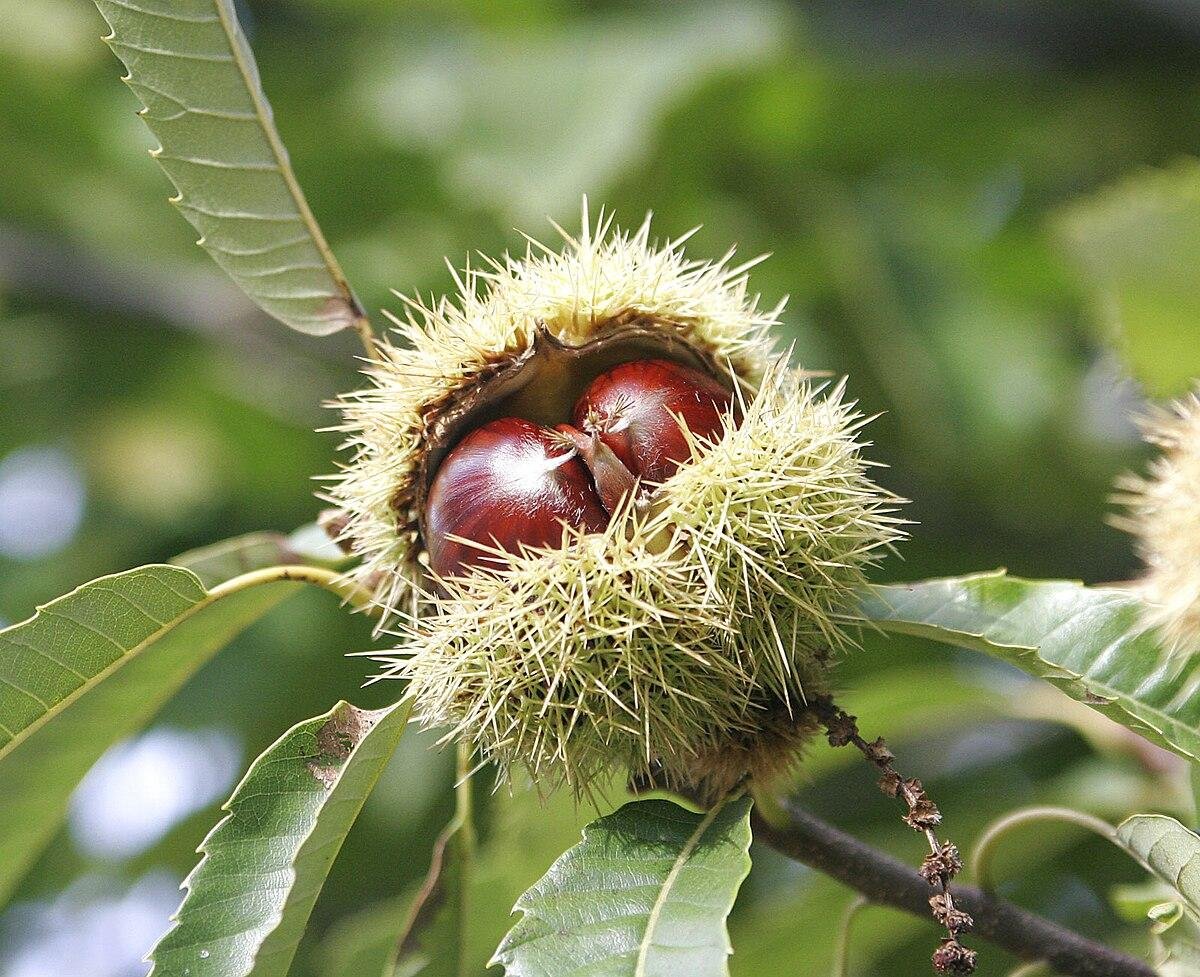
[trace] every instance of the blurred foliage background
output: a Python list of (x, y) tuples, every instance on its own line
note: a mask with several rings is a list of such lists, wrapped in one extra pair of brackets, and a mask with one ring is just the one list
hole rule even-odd
[[(1185, 161), (1200, 148), (1200, 7), (1174, 0), (919, 0), (746, 0), (728, 5), (547, 0), (252, 0), (239, 6), (303, 186), (368, 309), (399, 305), (387, 290), (441, 292), (452, 285), (442, 260), (523, 247), (514, 226), (551, 241), (547, 215), (574, 229), (583, 191), (631, 225), (652, 209), (664, 238), (704, 225), (688, 247), (693, 255), (774, 253), (753, 275), (768, 304), (790, 293), (785, 337), (805, 365), (850, 375), (850, 389), (870, 414), (881, 480), (912, 500), (913, 538), (880, 574), (894, 580), (1004, 566), (1019, 574), (1119, 581), (1137, 572), (1128, 540), (1105, 523), (1112, 478), (1144, 460), (1132, 418), (1146, 394), (1177, 391), (1200, 340), (1193, 330), (1200, 179)], [(100, 36), (104, 22), (85, 0), (0, 0), (0, 374), (0, 619), (11, 622), (80, 582), (249, 530), (295, 528), (316, 514), (312, 477), (333, 467), (337, 436), (312, 430), (334, 420), (321, 403), (356, 384), (353, 338), (306, 339), (263, 319), (211, 265), (165, 200), (170, 186), (142, 150), (152, 145)], [(151, 731), (109, 753), (75, 795), (69, 824), (0, 921), (0, 977), (131, 977), (166, 922), (196, 847), (246, 763), (290, 725), (345, 697), (366, 706), (394, 699), (397, 688), (359, 688), (369, 665), (343, 653), (371, 647), (370, 629), (320, 593), (294, 599), (228, 649), (165, 710)], [(1023, 803), (1066, 803), (1112, 819), (1143, 809), (1191, 816), (1182, 766), (1044, 687), (979, 657), (871, 635), (841, 673), (844, 703), (900, 753), (902, 769), (927, 781), (963, 848), (992, 817)], [(449, 758), (426, 736), (409, 738), (364, 812), (322, 897), (295, 972), (310, 977), (368, 975), (450, 809)], [(755, 871), (732, 918), (735, 976), (827, 974), (845, 890), (757, 849)], [(1108, 906), (1111, 888), (1139, 873), (1096, 841), (1043, 829), (1004, 858), (1005, 893), (1091, 935), (1141, 945)], [(478, 942), (495, 946), (514, 897), (544, 870), (592, 814), (560, 799), (544, 812), (526, 789), (487, 802)], [(819, 814), (915, 863), (920, 849), (859, 763), (816, 746), (801, 775), (802, 798)], [(853, 973), (922, 974), (935, 931), (924, 922), (870, 909), (854, 930)], [(1170, 260), (1138, 264), (1153, 236), (1170, 231)], [(1114, 308), (1134, 319), (1121, 352), (1109, 329)], [(1004, 974), (1014, 962), (986, 948), (980, 974)]]

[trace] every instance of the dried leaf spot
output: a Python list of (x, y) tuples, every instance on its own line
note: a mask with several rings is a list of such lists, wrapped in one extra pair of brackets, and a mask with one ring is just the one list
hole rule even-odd
[(374, 724), (374, 714), (344, 703), (321, 727), (316, 734), (316, 756), (307, 763), (307, 770), (328, 789), (333, 786), (340, 775), (344, 762)]

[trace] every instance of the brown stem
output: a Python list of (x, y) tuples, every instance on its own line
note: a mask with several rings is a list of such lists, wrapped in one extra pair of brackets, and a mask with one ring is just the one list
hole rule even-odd
[(934, 830), (941, 820), (940, 811), (926, 794), (920, 780), (902, 778), (893, 766), (894, 756), (881, 737), (869, 743), (860, 735), (855, 718), (844, 711), (827, 695), (814, 698), (808, 707), (826, 730), (829, 743), (835, 747), (853, 745), (882, 773), (878, 784), (885, 795), (902, 799), (908, 809), (903, 821), (912, 829), (924, 835), (931, 850), (918, 873), (935, 892), (926, 899), (934, 919), (946, 928), (948, 935), (934, 952), (932, 960), (935, 971), (942, 973), (972, 974), (976, 965), (976, 953), (960, 944), (959, 936), (973, 927), (971, 915), (956, 906), (949, 882), (963, 868), (958, 849), (950, 842), (940, 843)]
[[(839, 881), (865, 896), (872, 903), (890, 906), (924, 918), (928, 912), (929, 883), (913, 869), (786, 802), (782, 805), (783, 822), (773, 825), (755, 812), (754, 819), (755, 838), (781, 853)], [(955, 903), (974, 917), (974, 934), (1026, 961), (1042, 960), (1066, 977), (1155, 977), (1155, 970), (1149, 964), (1093, 941), (1014, 904), (970, 886), (955, 885)]]

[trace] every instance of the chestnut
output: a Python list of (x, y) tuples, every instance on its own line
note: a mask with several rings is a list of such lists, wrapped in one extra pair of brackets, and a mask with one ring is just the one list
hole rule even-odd
[(723, 432), (723, 416), (731, 411), (733, 393), (710, 375), (692, 367), (661, 359), (624, 362), (597, 377), (586, 389), (573, 409), (573, 424), (587, 433), (595, 433), (634, 476), (649, 484), (658, 484), (669, 478), (690, 456), (690, 448), (677, 419), (681, 418), (693, 435), (712, 441)]
[(440, 577), (455, 575), (472, 566), (496, 566), (495, 555), (450, 537), (457, 537), (509, 552), (517, 552), (521, 546), (553, 546), (560, 545), (565, 525), (591, 532), (604, 530), (609, 520), (588, 470), (571, 443), (560, 434), (523, 419), (509, 417), (488, 422), (467, 435), (444, 459), (433, 480), (426, 499), (425, 520), (426, 544), (432, 571)]
[(457, 576), (474, 566), (497, 565), (496, 555), (476, 545), (515, 554), (522, 547), (560, 546), (565, 526), (589, 532), (602, 531), (640, 479), (651, 485), (665, 481), (691, 454), (677, 417), (696, 435), (710, 440), (720, 434), (733, 396), (721, 383), (701, 371), (666, 360), (628, 361), (593, 379), (573, 408), (574, 425), (560, 424), (552, 429), (522, 418), (506, 417), (486, 423), (465, 436), (447, 455), (434, 476), (425, 501), (425, 541), (431, 569), (439, 577)]

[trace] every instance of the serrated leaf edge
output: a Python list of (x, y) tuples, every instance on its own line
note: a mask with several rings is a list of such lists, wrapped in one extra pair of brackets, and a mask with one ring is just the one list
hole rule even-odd
[[(292, 168), (290, 157), (279, 133), (254, 60), (252, 51), (229, 0), (212, 0), (215, 18), (189, 18), (175, 14), (167, 15), (143, 9), (123, 0), (108, 1), (144, 16), (167, 16), (173, 19), (194, 23), (219, 22), (228, 42), (230, 61), (236, 66), (254, 108), (253, 116), (269, 146), (278, 172), (298, 212), (280, 219), (292, 220), (296, 215), (320, 256), (346, 308), (345, 314), (331, 321), (334, 326), (316, 334), (326, 334), (363, 323), (367, 315), (350, 286), (315, 217)], [(190, 208), (210, 216), (240, 217), (245, 215), (209, 213), (187, 202), (181, 189), (176, 185), (176, 194), (168, 201), (182, 212)], [(110, 24), (110, 33), (100, 38), (123, 63), (118, 48), (125, 45), (117, 36), (115, 28)], [(132, 71), (128, 69), (121, 79), (140, 101)], [(163, 148), (161, 144), (148, 153), (161, 165)], [(224, 165), (217, 160), (183, 160), (215, 167)], [(195, 243), (212, 253), (204, 234)], [(150, 109), (144, 103), (138, 117), (148, 116)], [(175, 52), (163, 51), (164, 55), (182, 56)], [(174, 185), (170, 172), (162, 168)]]
[[(657, 895), (647, 922), (646, 932), (639, 944), (639, 951), (632, 977), (647, 977), (645, 967), (649, 950), (653, 945), (652, 940), (654, 929), (670, 891), (695, 849), (716, 820), (729, 806), (740, 801), (751, 802), (744, 794), (730, 796), (707, 811), (682, 848)], [(529, 894), (538, 884), (534, 884), (520, 896), (513, 908), (513, 912), (522, 912), (526, 919), (538, 917), (527, 901)], [(751, 866), (748, 848), (743, 852), (743, 870), (733, 886), (735, 894), (749, 873)], [(486, 966), (507, 966), (500, 957), (505, 950), (508, 942), (507, 935)], [(592, 823), (583, 827), (581, 840), (575, 847), (586, 845), (591, 835)], [(724, 926), (724, 942), (727, 955), (731, 950), (727, 926)]]
[[(941, 628), (948, 634), (957, 634), (1036, 659), (1040, 666), (1036, 671), (1031, 669), (1026, 671), (1058, 686), (1061, 691), (1088, 705), (1118, 708), (1138, 728), (1146, 729), (1155, 734), (1173, 751), (1190, 760), (1200, 762), (1200, 751), (1190, 750), (1172, 741), (1163, 730), (1176, 723), (1155, 707), (1143, 706), (1146, 713), (1160, 718), (1161, 725), (1156, 725), (1144, 716), (1131, 711), (1121, 702), (1125, 695), (1102, 683), (1042, 658), (1039, 646), (1003, 642), (987, 638), (985, 632), (963, 629)], [(1067, 579), (1033, 580), (1010, 576), (1005, 569), (929, 579), (909, 584), (902, 583), (871, 586), (866, 592), (891, 608), (882, 591), (909, 586), (954, 582), (961, 583), (1002, 578), (1030, 584), (1049, 584), (1062, 583), (1085, 587), (1081, 581)], [(898, 621), (884, 621), (868, 618), (866, 623), (881, 630), (934, 639), (925, 632), (938, 626), (929, 623)], [(1124, 595), (1118, 588), (1088, 587), (1093, 593), (1106, 591), (1116, 596)], [(1077, 683), (1083, 694), (1078, 695), (1063, 686), (1067, 681)], [(1101, 701), (1089, 701), (1089, 695)], [(940, 641), (946, 644), (956, 644), (951, 641)]]
[[(159, 946), (179, 925), (180, 917), (193, 894), (192, 883), (209, 859), (208, 845), (221, 829), (236, 816), (231, 807), (244, 787), (263, 765), (271, 760), (270, 754), (300, 727), (321, 721), (318, 729), (323, 728), (344, 710), (352, 710), (360, 716), (370, 718), (364, 725), (361, 735), (344, 759), (336, 781), (327, 786), (331, 794), (343, 772), (379, 721), (397, 709), (411, 708), (409, 700), (402, 699), (393, 705), (376, 710), (363, 710), (341, 699), (327, 712), (300, 722), (288, 729), (254, 759), (220, 810), (226, 813), (208, 832), (195, 851), (202, 857), (180, 883), (180, 888), (185, 894), (179, 905), (169, 918), (172, 925), (143, 959), (152, 966), (146, 977), (155, 977), (159, 969), (155, 955)], [(250, 974), (257, 965), (259, 953), (267, 941), (266, 937), (275, 931), (283, 920), (287, 904), (286, 897), (279, 911), (272, 914), (266, 935), (255, 949)], [(297, 857), (316, 829), (319, 823), (319, 817), (297, 847)], [(293, 884), (296, 876), (295, 859), (288, 862)]]
[[(64, 711), (82, 696), (127, 664), (152, 644), (222, 596), (241, 587), (230, 588), (223, 584), (208, 590), (191, 570), (168, 564), (148, 564), (131, 570), (105, 575), (83, 583), (69, 592), (38, 606), (30, 616), (0, 631), (1, 636), (27, 626), (48, 610), (99, 584), (118, 578), (126, 578), (135, 573), (160, 570), (183, 577), (195, 585), (201, 596), (180, 615), (164, 623), (147, 638), (131, 647), (103, 669), (86, 679), (84, 683), (56, 702), (36, 719), (20, 730), (0, 749), (0, 762), (32, 735)], [(168, 587), (185, 599), (190, 599), (187, 595)]]

